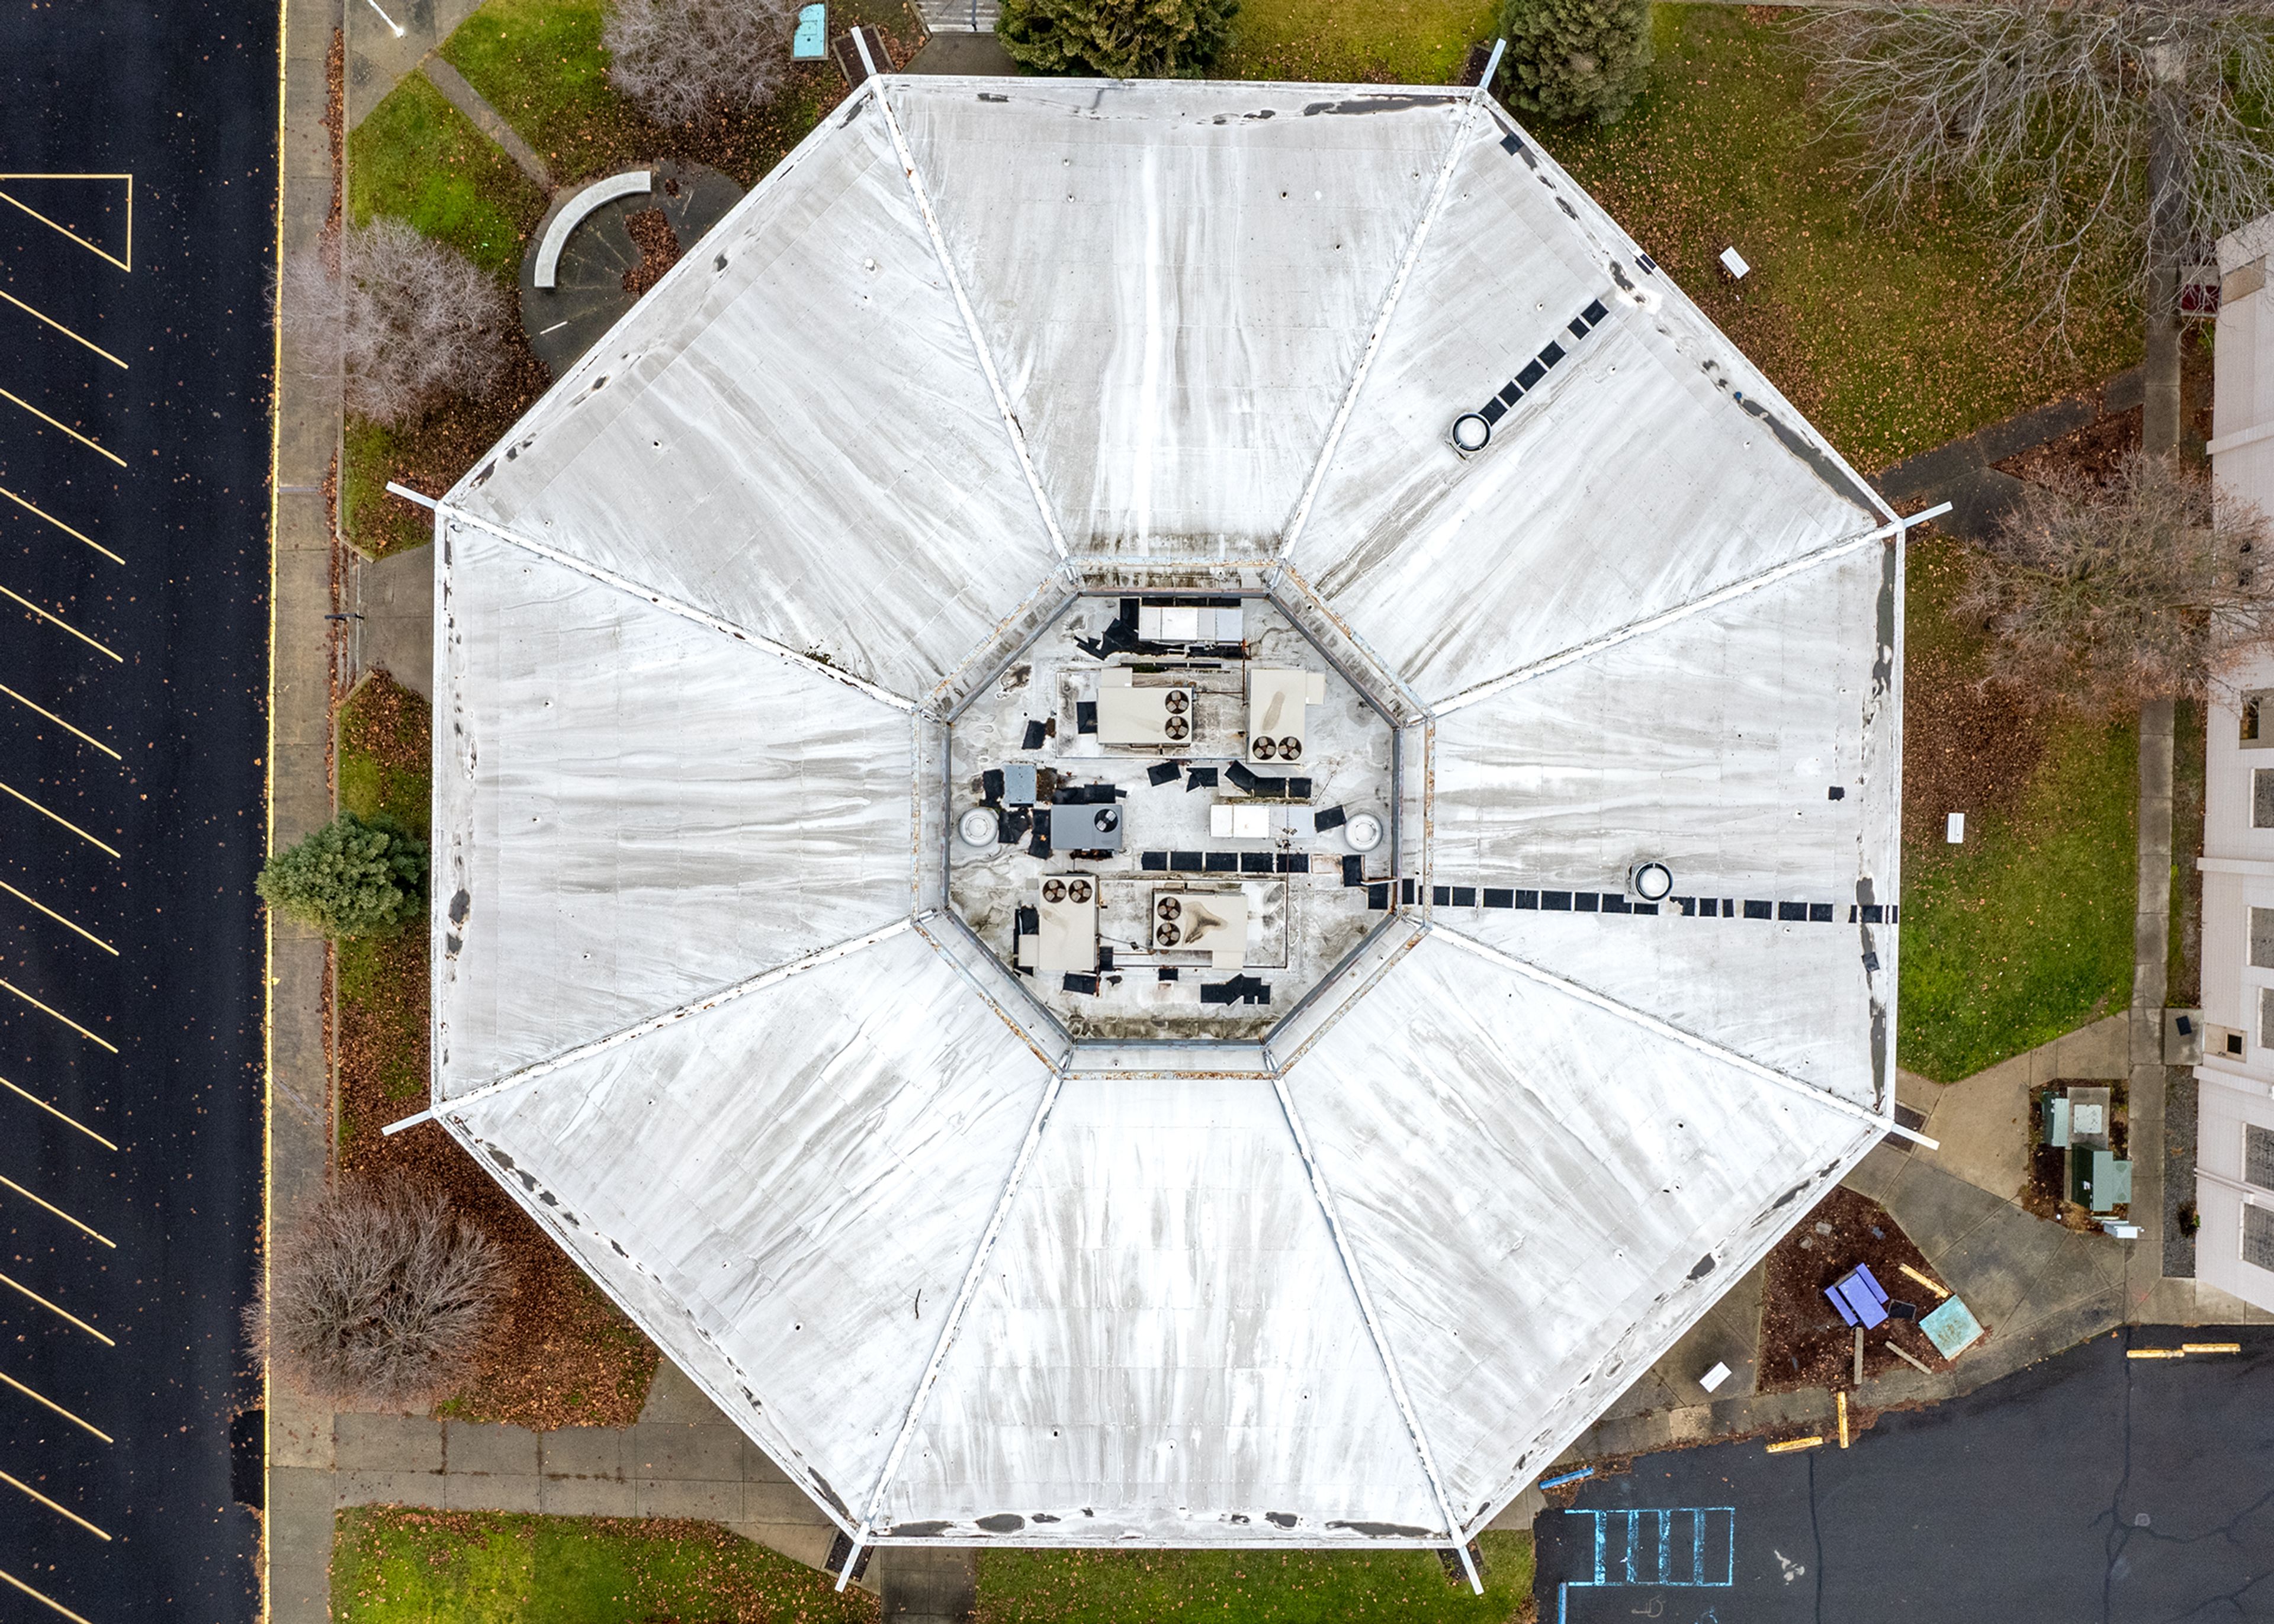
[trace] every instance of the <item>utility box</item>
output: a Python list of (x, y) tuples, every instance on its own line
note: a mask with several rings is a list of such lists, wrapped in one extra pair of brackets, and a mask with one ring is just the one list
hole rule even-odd
[(2132, 1164), (2104, 1148), (2088, 1151), (2079, 1148), (2071, 1157), (2072, 1199), (2095, 1214), (2109, 1213), (2116, 1207), (2130, 1203)]
[(2070, 1102), (2065, 1096), (2048, 1094), (2042, 1102), (2044, 1141), (2048, 1147), (2066, 1149), (2070, 1144), (2071, 1123)]
[(2074, 1148), (2107, 1150), (2112, 1145), (2112, 1091), (2105, 1086), (2072, 1086), (2066, 1092), (2069, 1111), (2069, 1143)]

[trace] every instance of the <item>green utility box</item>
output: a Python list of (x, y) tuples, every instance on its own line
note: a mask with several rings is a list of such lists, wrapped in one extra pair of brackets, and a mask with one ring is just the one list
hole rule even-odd
[(2128, 1160), (2119, 1159), (2109, 1150), (2097, 1149), (2088, 1152), (2079, 1148), (2071, 1154), (2071, 1198), (2095, 1214), (2105, 1214), (2131, 1200), (2132, 1165)]

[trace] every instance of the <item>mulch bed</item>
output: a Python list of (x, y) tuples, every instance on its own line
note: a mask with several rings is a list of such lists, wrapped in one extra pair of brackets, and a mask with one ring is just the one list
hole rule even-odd
[[(395, 457), (384, 477), (437, 498), (450, 489), (549, 388), (552, 380), (516, 320), (499, 337), (508, 359), (498, 387), (484, 401), (448, 398), (396, 436)], [(431, 512), (395, 495), (365, 504), (357, 515), (356, 532), (348, 538), (365, 553), (376, 557), (432, 541), (433, 521)]]
[[(1939, 1279), (1924, 1256), (1883, 1207), (1850, 1190), (1837, 1187), (1768, 1255), (1764, 1285), (1758, 1387), (1764, 1393), (1811, 1388), (1854, 1389), (1853, 1332), (1822, 1293), (1858, 1264), (1866, 1265), (1891, 1298), (1916, 1303), (1923, 1315), (1942, 1300), (1901, 1273), (1903, 1264)], [(1886, 1344), (1892, 1337), (1933, 1372), (1948, 1367), (1916, 1325), (1891, 1320), (1865, 1333), (1864, 1377), (1867, 1380), (1906, 1365)]]
[[(1940, 843), (1948, 812), (1999, 810), (2012, 805), (2026, 789), (2047, 741), (2046, 716), (2010, 690), (1983, 685), (1979, 645), (1975, 641), (1920, 637), (1907, 644), (1903, 700), (1903, 811), (1907, 843)], [(1913, 539), (1905, 562), (1915, 591), (1945, 603), (1960, 589), (1973, 566), (1973, 553), (1961, 544), (1939, 537)]]
[(636, 297), (644, 295), (657, 284), (681, 254), (681, 244), (663, 208), (651, 207), (629, 214), (624, 221), (627, 232), (642, 253), (641, 261), (625, 273), (621, 282), (625, 291)]
[[(513, 1282), (470, 1382), (444, 1409), (451, 1413), (545, 1429), (566, 1425), (623, 1425), (636, 1421), (659, 1354), (566, 1254), (439, 1125), (426, 1124), (387, 1139), (380, 1127), (420, 1109), (428, 1085), (429, 966), (425, 930), (415, 924), (372, 944), (359, 996), (342, 996), (335, 1015), (342, 1176), (355, 1178), (397, 1175), (444, 1194), (456, 1210), (489, 1232), (507, 1258)], [(387, 771), (423, 774), (427, 769), (430, 730), (426, 709), (388, 683), (367, 684), (355, 708), (350, 747), (376, 756)]]

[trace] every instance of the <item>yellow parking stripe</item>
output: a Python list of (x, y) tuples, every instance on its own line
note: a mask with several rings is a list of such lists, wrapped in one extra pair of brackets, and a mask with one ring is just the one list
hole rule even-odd
[(4, 1569), (0, 1569), (0, 1581), (40, 1602), (56, 1613), (79, 1624), (92, 1624), (91, 1620), (51, 1598)]
[(79, 1220), (4, 1176), (0, 1176), (0, 1184), (76, 1228), (107, 1247), (116, 1249), (116, 1244)]
[(113, 1538), (101, 1528), (8, 1473), (0, 1470), (0, 1480), (95, 1535), (107, 1543)]
[(0, 388), (0, 395), (94, 450), (122, 468), (126, 466), (124, 460), (92, 440), (4, 388)]
[(0, 1274), (0, 1283), (8, 1286), (94, 1337), (107, 1346), (116, 1347), (115, 1341), (43, 1297), (4, 1274)]
[(123, 658), (96, 640), (78, 630), (64, 620), (4, 586), (0, 586), (0, 593), (34, 613), (60, 628), (115, 661), (123, 665)]
[(4, 694), (62, 727), (84, 741), (117, 760), (124, 760), (119, 752), (4, 685), (0, 685), (0, 694)]
[(0, 485), (0, 497), (4, 497), (57, 529), (71, 536), (115, 562), (124, 565), (125, 561), (122, 557), (72, 526), (6, 488)]
[(117, 956), (117, 950), (56, 911), (46, 906), (7, 883), (0, 881), (0, 891), (4, 891), (78, 934), (113, 956)]
[(0, 782), (0, 790), (33, 808), (115, 858), (122, 855), (118, 851), (4, 782)]
[(23, 310), (39, 320), (62, 333), (123, 370), (130, 370), (126, 363), (19, 299), (0, 289), (0, 298)]
[(113, 265), (131, 274), (133, 177), (131, 172), (0, 172), (0, 180), (99, 180), (119, 179), (125, 181), (125, 259), (116, 256), (4, 192), (0, 192), (0, 199)]
[(46, 1013), (108, 1051), (115, 1054), (118, 1052), (116, 1047), (86, 1027), (16, 987), (4, 979), (0, 979), (0, 987), (26, 1003)]
[(4, 1372), (0, 1372), (0, 1382), (21, 1393), (49, 1410), (78, 1425), (107, 1444), (114, 1443), (115, 1440), (110, 1435)]
[(49, 1103), (0, 1076), (0, 1087), (4, 1087), (84, 1134), (115, 1153), (120, 1147)]

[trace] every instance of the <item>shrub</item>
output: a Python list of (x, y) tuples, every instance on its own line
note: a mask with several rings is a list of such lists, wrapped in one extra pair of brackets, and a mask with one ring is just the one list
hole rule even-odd
[(614, 88), (659, 124), (687, 124), (714, 110), (730, 112), (759, 109), (771, 101), (786, 73), (795, 8), (791, 0), (613, 0), (604, 26), (602, 41), (612, 58), (607, 75)]
[(1650, 0), (1504, 0), (1500, 29), (1509, 42), (1499, 84), (1507, 103), (1519, 112), (1556, 122), (1590, 120), (1605, 125), (1617, 121), (1646, 83), (1653, 56)]
[(335, 936), (351, 936), (390, 931), (421, 911), (428, 859), (427, 844), (386, 817), (366, 820), (343, 810), (328, 824), (269, 858), (256, 881), (256, 891), (273, 909)]
[(1211, 64), (1230, 42), (1239, 0), (1005, 0), (998, 25), (998, 36), (1009, 54), (1023, 66), (1044, 73), (1088, 74), (1115, 78), (1187, 77)]
[(460, 1219), (441, 1198), (397, 1182), (347, 1184), (282, 1221), (274, 1235), (267, 1278), (244, 1315), (249, 1346), (274, 1376), (332, 1406), (419, 1410), (430, 1408), (465, 1377), (488, 1329), (507, 1275), (501, 1256), (487, 1235)]
[(401, 221), (380, 217), (367, 228), (343, 232), (336, 245), (337, 272), (321, 244), (304, 249), (285, 259), (278, 278), (278, 320), (285, 337), (313, 371), (342, 366), (344, 402), (350, 411), (385, 425), (406, 427), (447, 395), (478, 400), (495, 387), (507, 365), (502, 336), (512, 317), (500, 286), (456, 251), (425, 237)]

